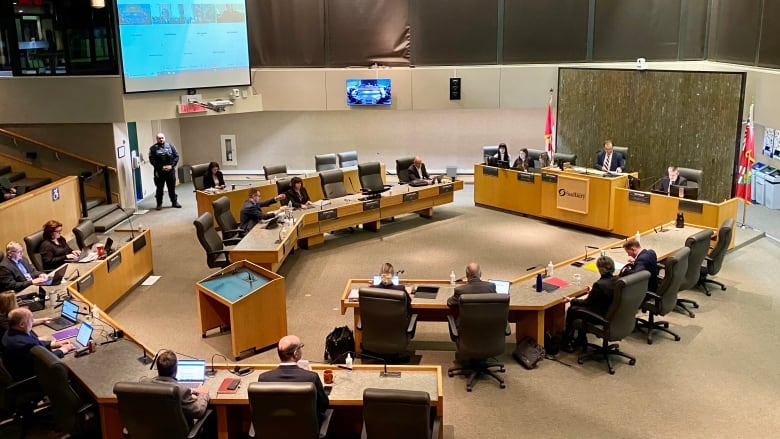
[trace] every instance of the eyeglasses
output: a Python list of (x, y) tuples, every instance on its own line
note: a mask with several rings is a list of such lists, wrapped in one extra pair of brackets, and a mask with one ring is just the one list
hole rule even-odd
[(301, 350), (304, 346), (304, 344), (302, 343), (298, 346), (297, 346), (295, 350), (296, 352)]

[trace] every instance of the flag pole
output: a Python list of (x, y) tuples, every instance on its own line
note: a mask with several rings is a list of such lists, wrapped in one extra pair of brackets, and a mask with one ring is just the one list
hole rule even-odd
[[(754, 97), (749, 107), (749, 113), (745, 129), (745, 140), (743, 148), (740, 155), (740, 166), (744, 163), (744, 169), (741, 170), (744, 188), (743, 192), (742, 201), (743, 206), (742, 213), (741, 229), (752, 228), (746, 224), (746, 219), (747, 207), (750, 203), (749, 198), (753, 197), (748, 195), (749, 190), (748, 186), (752, 184), (752, 179), (756, 177), (752, 175), (752, 165), (751, 160), (755, 162), (754, 158), (751, 156), (755, 154), (753, 123)], [(747, 181), (743, 180), (745, 175), (751, 176)], [(748, 139), (748, 132), (750, 136)], [(753, 151), (750, 150), (752, 146)]]

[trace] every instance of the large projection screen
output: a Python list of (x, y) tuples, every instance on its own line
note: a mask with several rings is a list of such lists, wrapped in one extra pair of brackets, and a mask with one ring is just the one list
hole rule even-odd
[(609, 137), (614, 145), (630, 147), (626, 171), (639, 172), (643, 190), (666, 173), (667, 166), (673, 165), (704, 170), (704, 178), (700, 191), (700, 199), (718, 202), (731, 197), (736, 159), (739, 150), (745, 81), (745, 72), (674, 71), (559, 68), (556, 138), (556, 151), (578, 154), (577, 164), (594, 167), (597, 152), (603, 148), (603, 141)]
[(117, 0), (117, 9), (124, 88), (126, 93), (246, 85), (251, 84), (250, 76), (246, 16), (246, 6), (244, 0), (147, 0), (143, 2), (128, 0)]

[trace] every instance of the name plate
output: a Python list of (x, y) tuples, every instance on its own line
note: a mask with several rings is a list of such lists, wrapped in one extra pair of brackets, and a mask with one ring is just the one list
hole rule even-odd
[(403, 201), (405, 202), (418, 200), (419, 196), (419, 192), (411, 192), (403, 194)]
[(482, 166), (482, 171), (483, 175), (488, 176), (493, 176), (497, 177), (498, 175), (498, 168), (486, 166)]
[(703, 211), (703, 204), (699, 203), (695, 201), (680, 199), (678, 205), (678, 210), (683, 211), (701, 214)]
[(90, 273), (78, 280), (76, 284), (77, 289), (79, 292), (83, 292), (94, 284), (94, 278), (93, 273)]
[(107, 259), (107, 268), (108, 272), (110, 272), (120, 265), (122, 261), (122, 257), (121, 253), (117, 252), (116, 254), (112, 256)]
[(558, 175), (556, 174), (546, 173), (542, 173), (541, 176), (543, 182), (556, 183), (558, 182)]
[(378, 209), (380, 206), (380, 199), (374, 199), (376, 200), (371, 200), (363, 202), (363, 211), (366, 211)]
[(333, 209), (323, 210), (319, 212), (318, 213), (318, 221), (329, 220), (335, 219), (338, 217), (337, 213), (337, 209)]
[(651, 200), (651, 197), (649, 193), (643, 192), (633, 191), (629, 191), (628, 196), (629, 201), (633, 201), (642, 203), (646, 204), (650, 204)]
[(523, 182), (534, 183), (534, 174), (530, 173), (522, 172), (518, 172), (517, 175), (517, 180)]
[(440, 186), (439, 189), (439, 194), (449, 193), (453, 192), (453, 184), (449, 183), (450, 184), (445, 184)]
[(136, 253), (142, 249), (147, 245), (147, 243), (145, 235), (141, 235), (137, 239), (133, 241), (133, 249), (134, 253)]

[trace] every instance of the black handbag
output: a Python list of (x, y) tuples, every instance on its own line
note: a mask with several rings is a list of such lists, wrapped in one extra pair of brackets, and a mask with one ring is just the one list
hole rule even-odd
[(535, 368), (538, 362), (542, 360), (545, 356), (545, 349), (541, 346), (531, 337), (525, 337), (518, 342), (512, 355), (518, 363), (519, 363), (525, 368), (530, 370)]
[(326, 361), (332, 362), (336, 360), (344, 361), (346, 351), (347, 352), (355, 352), (355, 344), (353, 331), (347, 326), (333, 328), (334, 330), (326, 336), (324, 357)]

